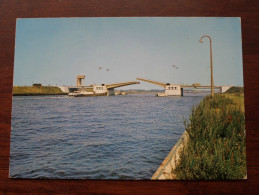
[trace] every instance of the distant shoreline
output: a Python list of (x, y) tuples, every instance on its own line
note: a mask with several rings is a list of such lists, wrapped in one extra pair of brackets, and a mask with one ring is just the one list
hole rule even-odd
[(49, 86), (14, 86), (13, 89), (13, 96), (38, 96), (55, 95), (67, 95), (68, 93), (63, 92), (59, 87)]
[[(68, 95), (68, 92), (63, 92), (60, 87), (54, 86), (14, 86), (13, 89), (13, 96), (40, 96), (59, 95)], [(118, 95), (137, 94), (151, 94), (162, 93), (165, 91), (163, 90), (153, 90), (155, 89), (149, 90), (145, 90), (134, 89), (130, 90), (115, 90), (115, 93), (118, 93)], [(188, 91), (188, 90), (184, 92), (187, 93), (199, 93), (202, 91)], [(119, 94), (121, 93), (126, 93), (124, 94)]]
[(68, 93), (22, 93), (20, 94), (13, 94), (13, 96), (43, 96), (58, 95), (68, 95)]
[[(13, 96), (42, 96), (57, 95), (68, 95), (68, 93), (13, 93)], [(142, 92), (132, 91), (130, 92), (126, 92), (126, 94), (153, 94), (158, 92)]]

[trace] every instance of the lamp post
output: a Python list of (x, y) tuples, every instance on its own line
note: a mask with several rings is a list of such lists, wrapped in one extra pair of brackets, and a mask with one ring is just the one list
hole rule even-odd
[(205, 35), (201, 37), (199, 41), (199, 42), (203, 43), (202, 39), (205, 37), (209, 38), (210, 42), (210, 58), (211, 72), (211, 95), (213, 98), (214, 94), (214, 90), (213, 75), (213, 69), (212, 54), (212, 40), (210, 36), (206, 35)]

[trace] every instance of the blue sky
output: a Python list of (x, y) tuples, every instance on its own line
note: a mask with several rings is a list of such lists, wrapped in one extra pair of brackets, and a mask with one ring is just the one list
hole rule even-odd
[[(232, 85), (243, 86), (242, 44), (241, 33), (241, 23), (240, 18), (205, 18), (194, 17), (190, 18), (178, 17), (120, 17), (114, 18), (45, 18), (17, 19), (16, 30), (14, 77), (14, 85), (32, 85), (32, 83), (41, 83), (45, 85), (76, 85), (76, 76), (82, 74), (86, 76), (85, 85), (131, 81), (136, 80), (136, 77), (142, 77), (157, 81), (184, 84), (200, 83), (204, 85), (210, 85), (210, 60), (209, 39), (203, 38), (204, 44), (198, 42), (202, 35), (210, 35), (212, 39), (214, 81), (214, 85)], [(142, 81), (140, 85), (134, 85), (123, 88), (146, 89), (160, 89), (160, 87)], [(178, 69), (171, 66), (176, 65)]]

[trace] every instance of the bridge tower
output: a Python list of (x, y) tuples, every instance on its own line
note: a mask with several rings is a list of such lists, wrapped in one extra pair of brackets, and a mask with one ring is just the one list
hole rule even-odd
[(83, 86), (84, 86), (84, 82), (85, 76), (83, 75), (78, 75), (77, 78), (77, 85), (78, 87)]

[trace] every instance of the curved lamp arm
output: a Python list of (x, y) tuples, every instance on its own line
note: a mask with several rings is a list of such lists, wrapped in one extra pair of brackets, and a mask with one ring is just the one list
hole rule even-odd
[(200, 39), (199, 42), (203, 43), (202, 39), (205, 37), (209, 38), (210, 42), (210, 58), (211, 72), (211, 95), (213, 98), (214, 94), (214, 90), (213, 75), (213, 70), (212, 55), (212, 41), (211, 37), (207, 35), (203, 35)]

